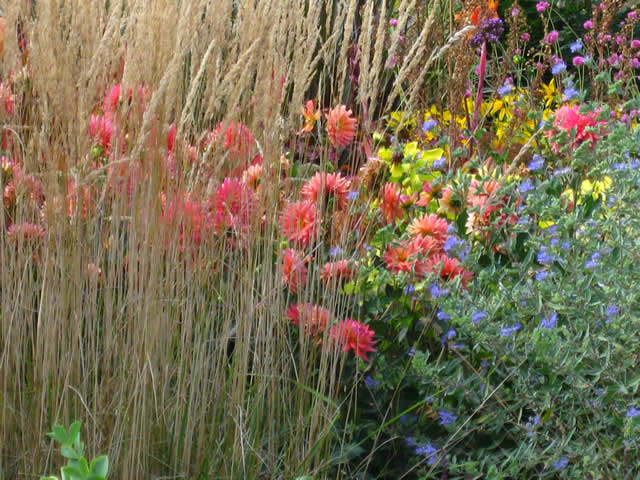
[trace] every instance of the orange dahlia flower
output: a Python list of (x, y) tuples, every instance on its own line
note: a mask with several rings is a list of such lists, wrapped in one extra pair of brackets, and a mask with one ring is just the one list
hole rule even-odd
[(307, 280), (308, 269), (305, 264), (304, 254), (298, 250), (292, 249), (287, 249), (282, 252), (281, 272), (283, 284), (287, 286), (292, 293), (296, 293), (306, 284)]
[(301, 190), (301, 195), (304, 199), (313, 203), (317, 204), (322, 195), (330, 196), (336, 199), (336, 206), (340, 209), (344, 209), (348, 204), (348, 195), (350, 191), (350, 182), (339, 173), (332, 173), (328, 174), (324, 172), (318, 172), (308, 181), (304, 185)]
[(289, 204), (281, 215), (279, 221), (283, 235), (292, 243), (304, 247), (309, 245), (317, 230), (316, 211), (315, 205), (309, 201), (299, 201)]
[(373, 338), (375, 332), (369, 328), (369, 326), (361, 322), (350, 319), (346, 319), (333, 326), (331, 330), (332, 338), (341, 345), (344, 352), (353, 351), (354, 354), (366, 362), (368, 362), (367, 353), (377, 351), (373, 346), (377, 343)]
[(352, 111), (346, 109), (345, 105), (340, 105), (330, 110), (326, 117), (327, 121), (326, 128), (330, 143), (336, 148), (343, 148), (349, 145), (355, 137), (357, 124), (357, 120), (352, 117)]

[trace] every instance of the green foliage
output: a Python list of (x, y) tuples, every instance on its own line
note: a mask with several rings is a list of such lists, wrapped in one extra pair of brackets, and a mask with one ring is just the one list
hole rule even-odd
[[(62, 456), (68, 459), (67, 465), (61, 468), (61, 480), (103, 480), (107, 477), (109, 466), (108, 457), (104, 455), (98, 456), (89, 462), (83, 455), (84, 445), (80, 438), (81, 422), (77, 421), (71, 424), (68, 431), (62, 425), (54, 425), (51, 431), (47, 435), (60, 444), (60, 449)], [(41, 477), (41, 480), (58, 480), (57, 476), (50, 476), (48, 477)]]

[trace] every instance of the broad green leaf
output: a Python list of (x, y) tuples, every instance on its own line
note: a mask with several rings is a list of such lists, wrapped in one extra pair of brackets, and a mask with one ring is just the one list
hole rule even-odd
[(97, 475), (104, 477), (108, 474), (108, 456), (103, 455), (93, 459), (90, 465), (90, 473)]
[(61, 468), (62, 478), (62, 480), (79, 480), (83, 479), (83, 476), (80, 471), (79, 471), (75, 468), (70, 466), (66, 466)]
[(67, 445), (63, 445), (61, 448), (61, 453), (63, 457), (71, 459), (76, 459), (79, 457), (78, 456), (75, 450), (71, 447)]
[(63, 444), (68, 443), (67, 438), (67, 433), (64, 427), (60, 425), (54, 425), (52, 428), (52, 432), (47, 433), (48, 436), (52, 438), (59, 443)]

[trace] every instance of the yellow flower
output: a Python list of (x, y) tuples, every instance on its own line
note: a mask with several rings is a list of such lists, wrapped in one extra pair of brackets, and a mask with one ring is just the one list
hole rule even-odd
[(609, 176), (605, 176), (601, 181), (597, 181), (593, 182), (587, 179), (582, 182), (581, 187), (581, 194), (584, 196), (590, 195), (596, 200), (602, 196), (603, 200), (607, 198), (603, 193), (611, 187), (612, 181)]
[(546, 85), (542, 82), (541, 87), (538, 91), (543, 94), (543, 98), (546, 109), (556, 102), (556, 97), (557, 91), (555, 83), (555, 79), (553, 79)]

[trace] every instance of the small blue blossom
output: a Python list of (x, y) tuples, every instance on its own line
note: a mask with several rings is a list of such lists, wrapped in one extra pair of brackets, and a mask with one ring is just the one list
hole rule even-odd
[(542, 156), (538, 154), (534, 154), (531, 161), (528, 165), (528, 170), (533, 171), (538, 170), (544, 166), (545, 160)]
[(498, 94), (501, 98), (513, 91), (513, 86), (510, 82), (505, 82), (502, 86), (498, 88), (497, 92)]
[(426, 133), (430, 131), (437, 126), (438, 122), (435, 120), (431, 119), (431, 120), (424, 121), (421, 128), (424, 133)]
[(404, 287), (403, 292), (404, 295), (409, 295), (415, 292), (415, 286), (412, 284), (408, 284)]
[(548, 247), (544, 246), (542, 246), (539, 251), (536, 257), (537, 262), (541, 264), (545, 264), (552, 263), (556, 258), (556, 256), (548, 252)]
[(622, 171), (628, 170), (629, 166), (627, 163), (622, 162), (618, 162), (613, 164), (613, 170)]
[(519, 189), (521, 193), (525, 193), (535, 189), (535, 187), (529, 179), (526, 180), (520, 184)]
[(611, 323), (615, 317), (619, 314), (620, 310), (618, 306), (614, 304), (610, 304), (607, 309), (605, 313), (605, 314), (607, 318), (607, 323)]
[(556, 247), (557, 247), (559, 243), (559, 239), (554, 237), (555, 238), (551, 238), (549, 244), (550, 242), (550, 246), (555, 248)]
[(514, 333), (521, 329), (522, 326), (521, 323), (516, 323), (516, 324), (510, 327), (503, 327), (500, 332), (501, 337), (509, 337)]
[(565, 251), (569, 251), (571, 248), (571, 243), (567, 241), (563, 242), (560, 248)]
[(558, 313), (554, 312), (547, 318), (545, 318), (540, 321), (539, 325), (543, 328), (549, 329), (553, 329), (556, 327), (557, 323), (557, 314)]
[(554, 64), (551, 69), (551, 73), (554, 75), (557, 75), (565, 71), (566, 71), (566, 65), (563, 61), (559, 61)]
[(443, 250), (448, 254), (457, 246), (463, 243), (465, 243), (457, 237), (452, 235), (451, 235), (449, 236), (448, 236), (443, 246)]
[(640, 409), (632, 406), (628, 409), (626, 416), (628, 418), (635, 418), (640, 416)]
[(344, 251), (341, 247), (337, 246), (335, 246), (330, 249), (329, 254), (330, 257), (336, 257), (342, 255)]
[(437, 462), (437, 455), (436, 457), (437, 449), (433, 445), (429, 444), (420, 445), (415, 447), (413, 453), (416, 455), (422, 455), (427, 457), (427, 462), (430, 466)]
[(481, 368), (486, 369), (489, 367), (490, 363), (487, 359), (482, 359), (480, 363), (481, 367)]
[(487, 317), (487, 314), (486, 313), (482, 311), (477, 311), (479, 312), (474, 312), (471, 317), (472, 322), (475, 324), (477, 324), (482, 320)]
[(568, 459), (565, 457), (561, 457), (559, 460), (552, 462), (552, 465), (555, 470), (559, 471), (565, 469), (568, 464)]
[(443, 168), (446, 164), (446, 159), (445, 157), (441, 157), (433, 161), (432, 166), (433, 169), (439, 169)]
[(449, 290), (445, 289), (441, 289), (435, 282), (434, 284), (432, 284), (429, 290), (433, 299), (437, 299), (437, 298), (446, 296), (449, 294)]
[(416, 351), (415, 347), (411, 347), (408, 352), (408, 356), (412, 357), (415, 356)]
[(573, 53), (579, 52), (583, 47), (582, 41), (579, 38), (578, 40), (570, 44), (569, 47), (570, 51)]
[(440, 410), (439, 412), (440, 420), (438, 421), (439, 425), (448, 425), (453, 423), (457, 420), (457, 416), (452, 414), (445, 410)]
[(379, 384), (380, 383), (379, 381), (375, 381), (370, 375), (367, 375), (364, 380), (364, 382), (367, 387), (371, 389), (376, 388)]
[(591, 257), (585, 264), (585, 268), (588, 269), (593, 269), (600, 265), (600, 259), (601, 255), (599, 252), (595, 252)]
[(348, 193), (347, 192), (346, 198), (351, 201), (355, 200), (358, 196), (359, 195), (359, 191), (355, 190), (353, 190)]
[(537, 272), (535, 276), (536, 281), (541, 281), (545, 279), (550, 276), (550, 273), (549, 272), (545, 270), (540, 270), (542, 271)]
[(456, 232), (456, 228), (453, 224), (449, 224), (447, 228), (447, 233), (452, 234)]
[[(451, 319), (451, 315), (448, 314), (442, 310), (439, 310), (437, 314), (438, 321), (439, 320), (444, 321), (449, 320)], [(454, 332), (455, 334), (455, 329)]]
[(567, 102), (571, 100), (580, 94), (580, 92), (574, 88), (572, 87), (568, 87), (564, 89), (563, 94), (563, 101)]
[(571, 173), (571, 171), (572, 171), (570, 167), (566, 167), (566, 168), (554, 170), (553, 175), (557, 177), (560, 176), (566, 175)]

